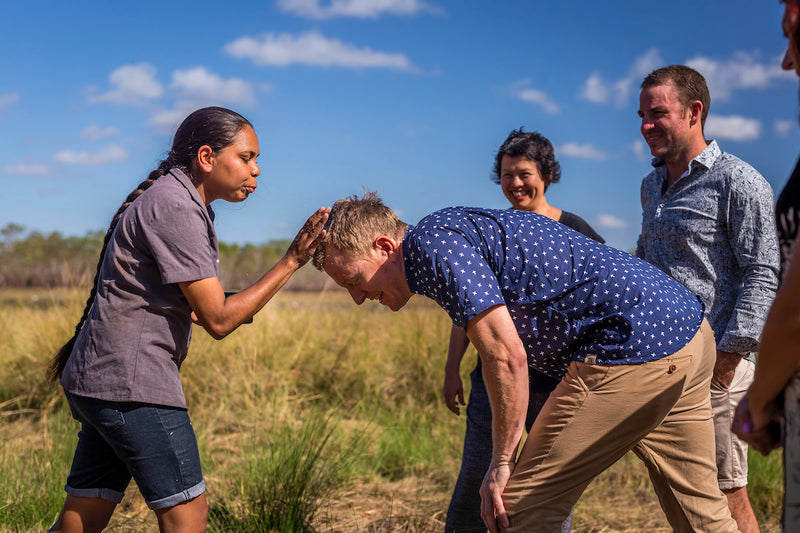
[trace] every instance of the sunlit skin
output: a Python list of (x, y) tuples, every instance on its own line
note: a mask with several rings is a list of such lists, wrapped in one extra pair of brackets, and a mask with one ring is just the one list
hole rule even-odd
[(333, 248), (327, 249), (324, 270), (336, 283), (347, 290), (356, 304), (360, 305), (367, 300), (376, 300), (393, 311), (397, 311), (403, 307), (412, 295), (406, 279), (400, 242), (385, 236), (380, 236), (376, 240), (371, 252), (364, 257), (354, 257)]
[(640, 95), (640, 103), (638, 114), (641, 119), (641, 132), (651, 152), (654, 157), (671, 158), (686, 151), (688, 143), (686, 139), (689, 131), (689, 112), (679, 100), (677, 90), (672, 84), (645, 88)]
[(788, 39), (787, 48), (782, 63), (783, 70), (794, 70), (799, 77), (800, 75), (800, 57), (798, 57), (798, 45), (796, 33), (796, 29), (800, 12), (800, 7), (796, 4), (789, 2), (784, 4), (784, 12), (782, 20), (782, 27), (784, 35)]
[(689, 162), (706, 148), (702, 133), (701, 119), (702, 103), (698, 101), (692, 102), (688, 108), (680, 102), (677, 89), (672, 83), (643, 89), (640, 94), (640, 102), (638, 114), (641, 119), (641, 132), (653, 156), (664, 160), (668, 170), (668, 185), (673, 184), (688, 167)]
[(503, 155), (501, 162), (500, 183), (503, 192), (513, 209), (540, 212), (547, 204), (545, 200), (545, 182), (542, 177), (537, 163), (522, 155), (518, 156)]
[(246, 125), (237, 134), (231, 144), (216, 152), (212, 151), (210, 147), (204, 146), (199, 149), (197, 159), (195, 163), (195, 174), (198, 178), (198, 190), (207, 205), (215, 200), (220, 199), (230, 202), (241, 202), (254, 192), (258, 184), (257, 178), (261, 173), (256, 161), (259, 154), (259, 148), (258, 139), (252, 127)]

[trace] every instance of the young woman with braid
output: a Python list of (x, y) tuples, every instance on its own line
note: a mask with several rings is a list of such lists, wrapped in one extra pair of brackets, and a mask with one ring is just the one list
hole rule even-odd
[(102, 531), (133, 477), (149, 507), (154, 510), (161, 532), (204, 532), (208, 510), (196, 439), (188, 414), (178, 371), (188, 352), (193, 320), (217, 340), (226, 336), (261, 309), (316, 249), (329, 209), (320, 209), (308, 219), (281, 260), (253, 285), (226, 299), (218, 278), (218, 247), (210, 204), (216, 199), (240, 203), (255, 191), (260, 170), (256, 162), (259, 151), (258, 140), (250, 123), (236, 112), (214, 106), (195, 111), (178, 127), (169, 156), (131, 193), (115, 215), (106, 235), (92, 291), (74, 334), (53, 359), (49, 376), (62, 384), (74, 418), (82, 424), (66, 488), (67, 498), (52, 531), (73, 532)]

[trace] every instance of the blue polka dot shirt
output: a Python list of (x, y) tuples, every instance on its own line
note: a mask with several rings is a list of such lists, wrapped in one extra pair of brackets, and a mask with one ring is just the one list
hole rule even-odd
[(699, 299), (677, 282), (653, 266), (629, 254), (597, 242), (547, 217), (526, 211), (452, 207), (435, 212), (407, 230), (403, 243), (406, 275), (411, 292), (432, 298), (448, 313), (455, 324), (462, 327), (483, 311), (499, 304), (507, 307), (528, 355), (529, 365), (554, 378), (561, 378), (572, 360), (595, 364), (637, 364), (662, 358), (683, 348), (699, 329), (704, 309)]

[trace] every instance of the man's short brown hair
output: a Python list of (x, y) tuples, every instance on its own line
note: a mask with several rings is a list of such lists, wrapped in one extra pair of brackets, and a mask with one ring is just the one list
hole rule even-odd
[(379, 195), (373, 191), (366, 191), (361, 198), (356, 195), (335, 202), (324, 228), (326, 233), (313, 255), (313, 265), (319, 270), (323, 270), (328, 246), (355, 257), (363, 257), (369, 254), (372, 249), (374, 239), (380, 235), (387, 235), (400, 240), (404, 234), (407, 224), (401, 221), (390, 208), (384, 205)]
[(710, 104), (710, 96), (706, 81), (700, 73), (689, 67), (682, 65), (670, 65), (653, 71), (645, 77), (641, 85), (642, 89), (671, 84), (676, 88), (681, 104), (688, 109), (693, 101), (700, 101), (703, 107), (701, 117), (701, 127), (704, 127)]

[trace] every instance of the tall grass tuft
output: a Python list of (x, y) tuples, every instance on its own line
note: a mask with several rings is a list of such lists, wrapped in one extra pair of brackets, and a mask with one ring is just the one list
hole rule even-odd
[(14, 531), (44, 530), (54, 522), (64, 502), (66, 494), (63, 489), (77, 438), (77, 426), (73, 424), (67, 413), (59, 412), (57, 416), (46, 419), (39, 427), (29, 427), (29, 431), (20, 432), (4, 441), (0, 453), (0, 523), (12, 527)]
[[(761, 525), (780, 518), (782, 513), (783, 493), (783, 450), (779, 449), (772, 452), (766, 457), (749, 448), (748, 461), (748, 494), (758, 521)], [(761, 531), (766, 531), (763, 526)]]
[(337, 489), (349, 476), (352, 465), (363, 453), (365, 442), (356, 436), (346, 446), (337, 432), (340, 424), (332, 422), (330, 414), (316, 408), (307, 415), (298, 430), (287, 424), (277, 425), (263, 441), (255, 435), (245, 452), (245, 459), (240, 472), (232, 474), (237, 484), (227, 495), (217, 499), (220, 503), (210, 506), (209, 531), (303, 533), (315, 531), (313, 524), (320, 509), (324, 508)]

